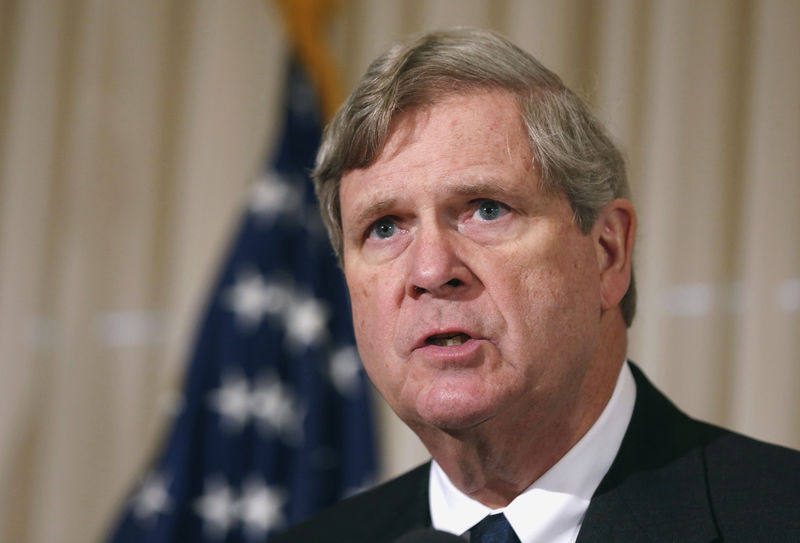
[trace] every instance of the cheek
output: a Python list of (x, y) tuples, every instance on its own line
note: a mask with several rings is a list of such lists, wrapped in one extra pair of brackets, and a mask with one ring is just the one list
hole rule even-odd
[(384, 369), (387, 365), (386, 357), (393, 339), (396, 310), (393, 306), (388, 285), (379, 283), (383, 274), (373, 273), (346, 273), (350, 294), (355, 334), (361, 357), (369, 374), (385, 373)]
[(402, 300), (404, 272), (397, 266), (382, 265), (378, 266), (366, 264), (362, 260), (354, 258), (352, 264), (346, 261), (345, 268), (345, 276), (350, 296), (355, 326), (364, 329), (375, 329), (394, 321)]
[(523, 259), (513, 259), (505, 268), (502, 279), (494, 282), (499, 288), (494, 297), (500, 311), (505, 312), (505, 320), (517, 337), (537, 337), (536, 346), (547, 349), (548, 339), (569, 337), (583, 326), (588, 324), (588, 318), (595, 313), (594, 306), (598, 308), (596, 312), (599, 316), (599, 292), (592, 261), (582, 256), (581, 252), (571, 253), (555, 252), (551, 254), (529, 254)]
[(376, 308), (377, 301), (375, 298), (374, 293), (370, 293), (364, 281), (354, 281), (352, 284), (357, 286), (350, 286), (350, 293), (353, 321), (357, 341), (360, 346), (364, 346), (369, 344), (371, 339), (375, 336), (376, 328), (379, 324), (377, 320), (381, 314)]
[(376, 312), (372, 305), (373, 300), (361, 293), (351, 292), (351, 297), (355, 336), (360, 356), (367, 374), (380, 391), (385, 373), (385, 361), (380, 357), (381, 351), (381, 346), (384, 342), (382, 330), (383, 325), (380, 321), (380, 312)]
[(511, 299), (509, 306), (514, 313), (506, 318), (512, 327), (517, 327), (516, 332), (518, 336), (540, 338), (537, 344), (550, 337), (548, 330), (556, 326), (556, 321), (561, 321), (564, 308), (567, 304), (564, 296), (565, 292), (557, 274), (545, 268), (523, 270), (517, 275), (518, 281), (517, 288), (507, 294)]

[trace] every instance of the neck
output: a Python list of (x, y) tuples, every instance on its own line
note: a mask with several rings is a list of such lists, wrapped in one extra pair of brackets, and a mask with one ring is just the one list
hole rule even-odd
[(555, 407), (525, 406), (521, 413), (511, 413), (503, 417), (498, 417), (469, 429), (456, 431), (433, 428), (414, 428), (425, 445), (456, 487), (474, 499), (493, 509), (506, 506), (548, 470), (581, 439), (601, 414), (612, 394), (625, 356), (627, 344), (625, 328), (623, 324), (604, 337), (611, 339), (602, 343), (587, 367), (574, 399)]

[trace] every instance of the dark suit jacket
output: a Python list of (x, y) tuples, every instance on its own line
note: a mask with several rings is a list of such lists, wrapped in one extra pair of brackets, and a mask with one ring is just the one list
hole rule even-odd
[[(690, 419), (653, 387), (639, 369), (631, 365), (637, 385), (637, 396), (633, 416), (616, 459), (592, 499), (579, 534), (578, 543), (618, 541), (631, 542), (657, 542), (706, 543), (715, 541), (800, 542), (800, 452), (762, 443), (717, 427)], [(333, 506), (310, 520), (296, 526), (273, 540), (278, 543), (301, 542), (390, 543), (407, 531), (431, 525), (427, 493), (429, 464), (425, 464), (385, 484)]]

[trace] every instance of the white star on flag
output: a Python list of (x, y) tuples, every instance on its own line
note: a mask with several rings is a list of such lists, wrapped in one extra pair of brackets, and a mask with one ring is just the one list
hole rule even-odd
[(291, 347), (304, 349), (312, 345), (319, 343), (327, 337), (327, 323), (330, 311), (325, 303), (312, 297), (304, 295), (297, 295), (284, 314), (287, 339)]
[(346, 346), (338, 349), (332, 356), (330, 360), (329, 373), (332, 382), (339, 393), (344, 396), (350, 396), (358, 393), (359, 375), (362, 370), (362, 365), (357, 350), (354, 346)]
[(203, 528), (206, 535), (216, 539), (223, 539), (236, 519), (237, 504), (231, 489), (221, 477), (210, 477), (205, 482), (203, 495), (195, 503), (195, 511), (203, 520)]
[(273, 171), (268, 171), (252, 185), (249, 196), (249, 210), (261, 219), (271, 222), (280, 214), (293, 216), (299, 208), (302, 201), (302, 194), (295, 186), (286, 182), (280, 175)]
[(167, 477), (159, 473), (151, 472), (143, 480), (137, 493), (131, 498), (133, 515), (139, 520), (145, 522), (151, 522), (160, 514), (168, 512), (171, 509), (172, 501), (167, 490), (168, 484)]
[(263, 538), (266, 533), (283, 525), (286, 521), (282, 509), (286, 501), (285, 493), (280, 488), (266, 485), (262, 480), (252, 479), (246, 483), (237, 507), (239, 516), (243, 524), (245, 532), (249, 539)]
[(239, 274), (236, 283), (224, 293), (226, 304), (236, 315), (237, 323), (246, 329), (251, 330), (256, 328), (266, 314), (280, 314), (289, 303), (290, 293), (286, 286), (271, 282), (266, 282), (262, 275), (249, 269)]
[(272, 431), (280, 435), (282, 439), (290, 444), (295, 445), (302, 441), (303, 431), (302, 425), (306, 410), (301, 406), (296, 397), (288, 387), (271, 372), (261, 377), (251, 395), (251, 412), (261, 424), (261, 428)]
[(250, 414), (250, 388), (247, 379), (237, 372), (223, 374), (220, 388), (211, 391), (208, 398), (211, 408), (222, 417), (223, 426), (230, 430), (240, 430), (247, 421)]

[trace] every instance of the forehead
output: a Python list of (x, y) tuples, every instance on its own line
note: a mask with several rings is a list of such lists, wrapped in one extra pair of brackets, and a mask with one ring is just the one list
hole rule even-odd
[[(483, 91), (474, 93), (449, 96), (429, 106), (415, 108), (397, 115), (391, 125), (385, 145), (379, 156), (367, 167), (345, 172), (340, 189), (343, 217), (349, 204), (356, 196), (358, 201), (365, 201), (389, 193), (403, 193), (407, 188), (425, 186), (432, 189), (452, 185), (454, 190), (463, 192), (465, 185), (483, 185), (517, 181), (523, 175), (531, 182), (529, 175), (533, 165), (532, 152), (516, 98), (506, 91)], [(538, 183), (530, 182), (531, 191)]]
[(527, 136), (516, 98), (510, 92), (495, 90), (482, 90), (469, 93), (461, 93), (446, 95), (437, 99), (429, 105), (417, 107), (398, 113), (392, 120), (383, 150), (370, 166), (388, 162), (404, 151), (413, 151), (414, 146), (436, 144), (443, 147), (449, 144), (467, 144), (478, 142), (484, 145), (484, 155), (504, 150), (508, 153), (514, 150), (528, 149)]

